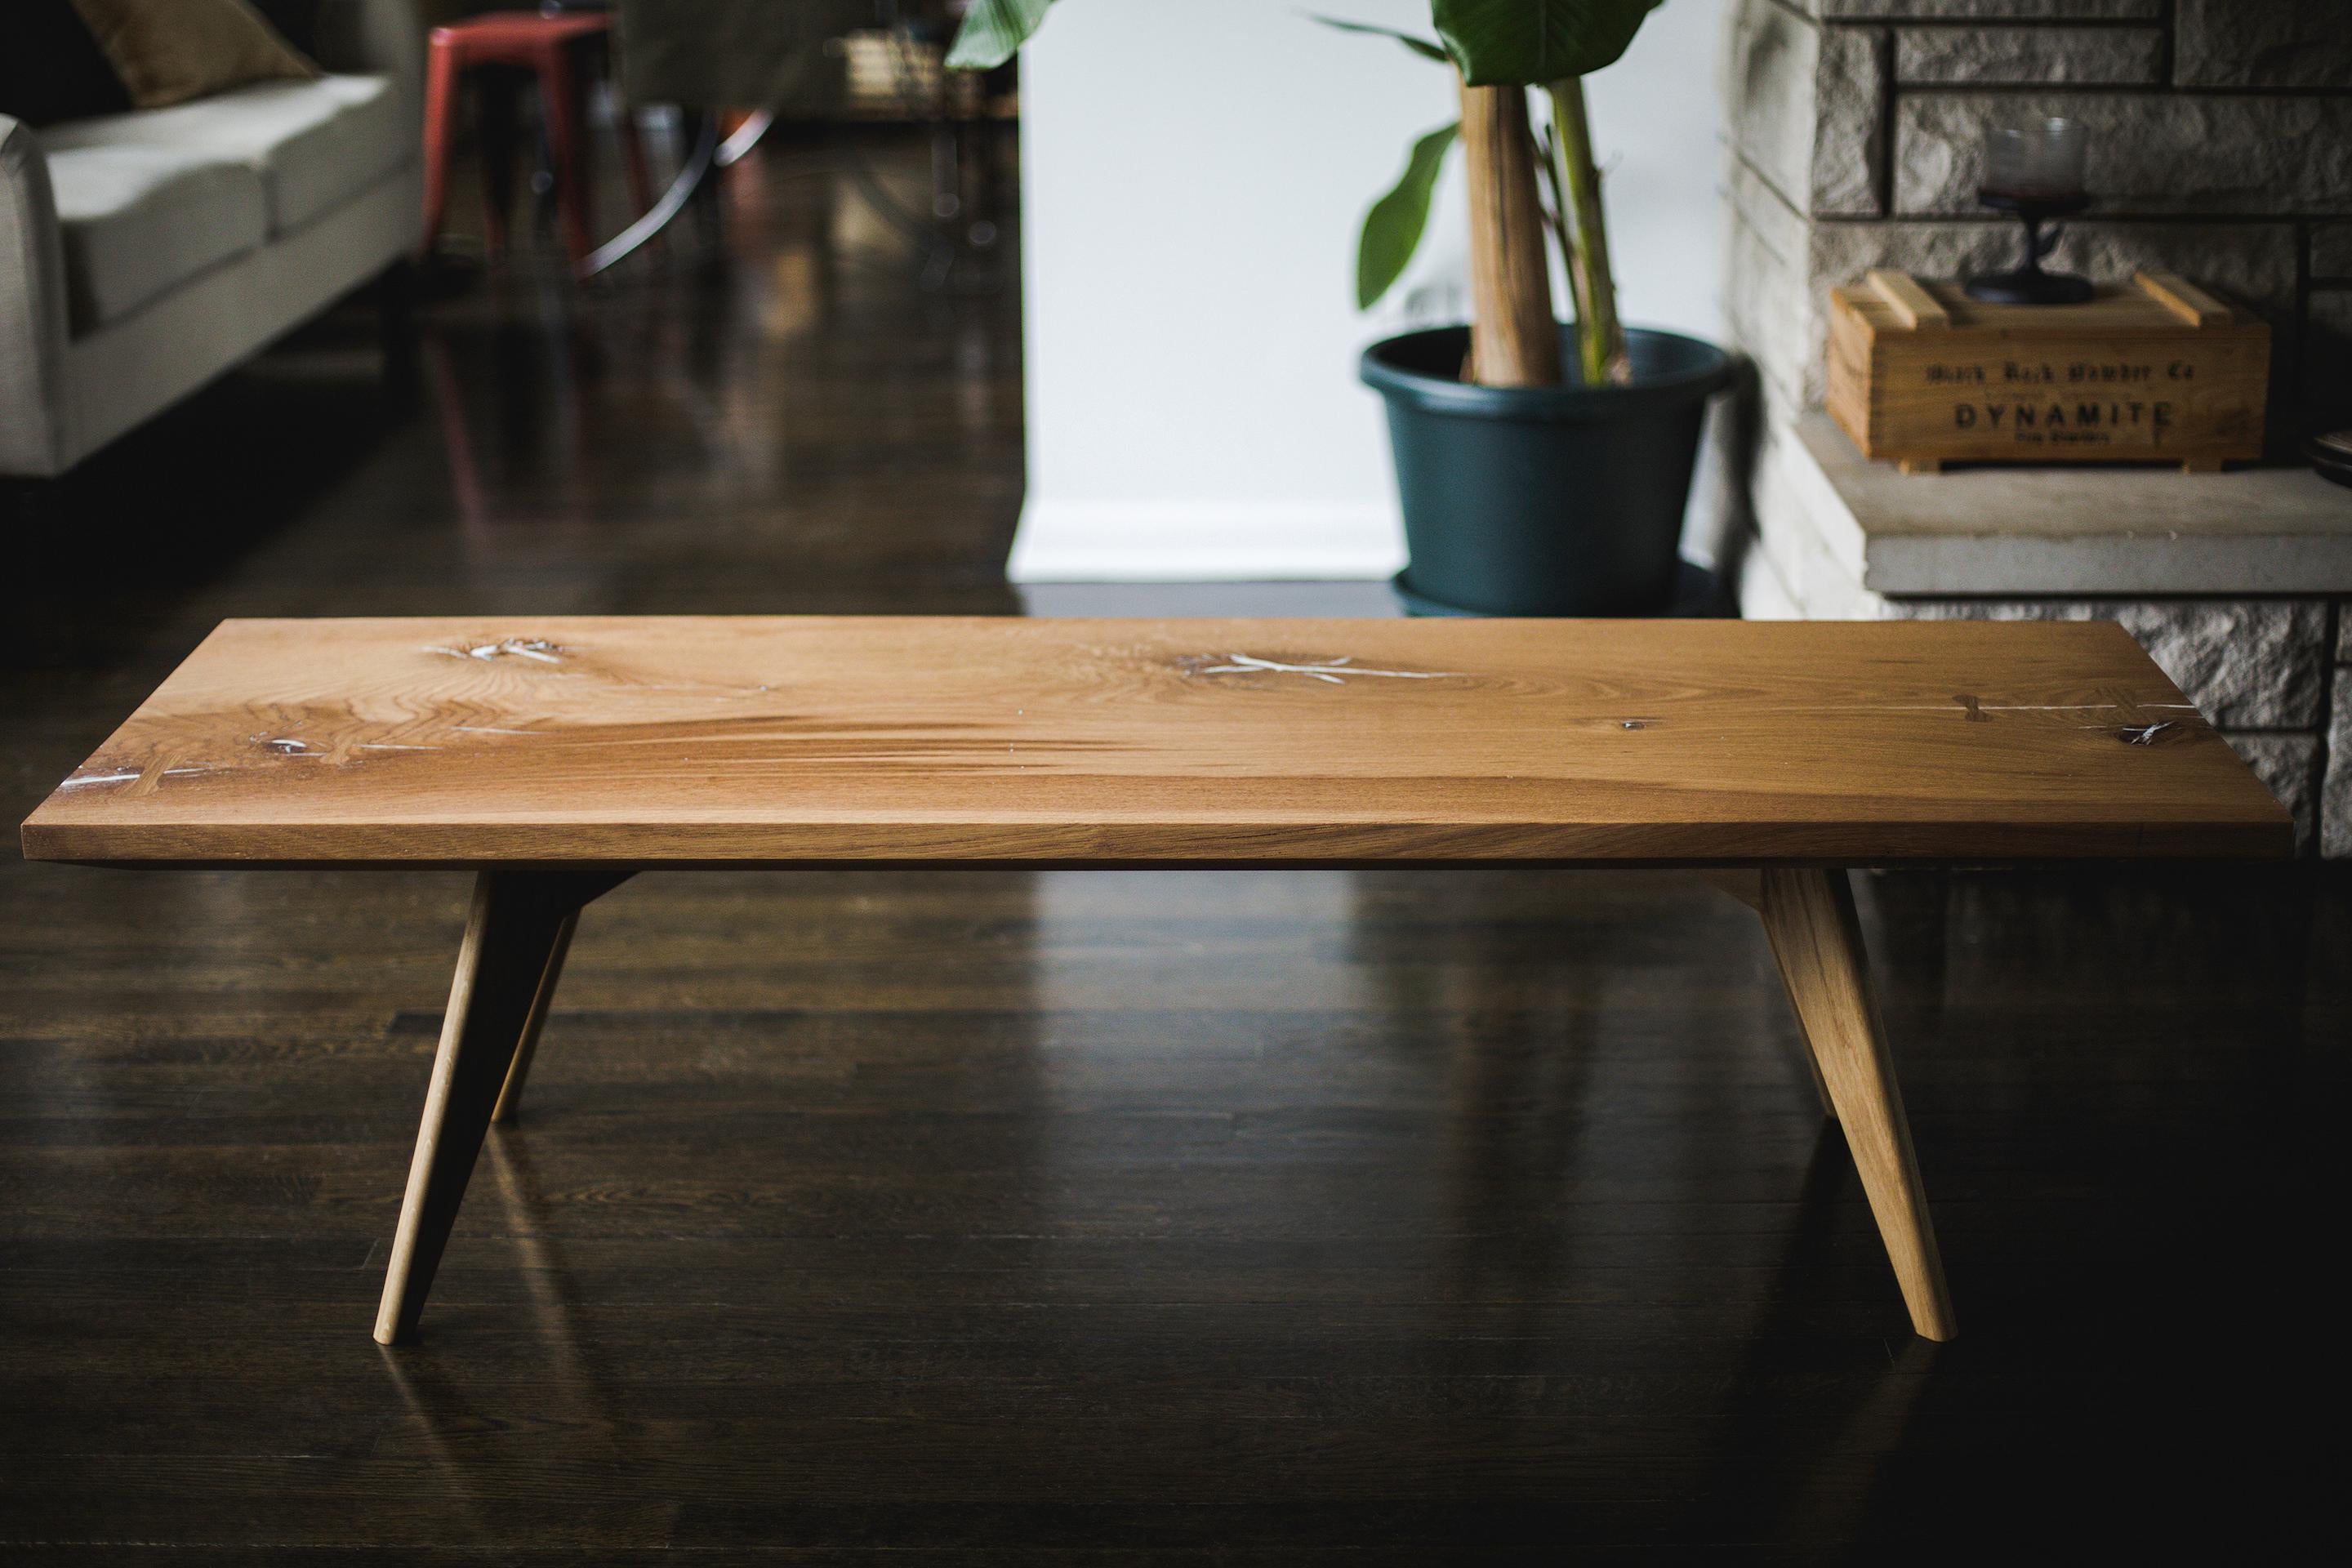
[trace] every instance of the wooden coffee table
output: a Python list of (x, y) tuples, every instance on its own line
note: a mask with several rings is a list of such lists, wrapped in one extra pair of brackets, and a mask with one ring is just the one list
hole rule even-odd
[(386, 1344), (411, 1338), (488, 1126), (514, 1111), (580, 910), (639, 868), (909, 865), (1060, 868), (1675, 867), (1700, 870), (1759, 912), (1811, 1049), (1825, 1106), (1842, 1123), (1916, 1331), (1939, 1341), (1956, 1328), (1843, 868), (1921, 863), (2291, 854), (2289, 817), (2125, 632), (2112, 625), (548, 617), (226, 622), (23, 826), (26, 858), (132, 867), (464, 867), (478, 873), (374, 1332)]

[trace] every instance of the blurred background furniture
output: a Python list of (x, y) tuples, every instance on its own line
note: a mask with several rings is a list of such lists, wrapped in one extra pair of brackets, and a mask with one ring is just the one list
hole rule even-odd
[(932, 132), (929, 212), (909, 213), (884, 189), (855, 149), (840, 150), (847, 171), (866, 201), (917, 250), (924, 288), (944, 289), (967, 257), (992, 247), (998, 236), (986, 150), (973, 142), (990, 121), (1015, 113), (1007, 74), (992, 79), (944, 70), (945, 49), (970, 0), (616, 0), (626, 99), (631, 105), (674, 104), (684, 112), (688, 151), (673, 184), (636, 223), (598, 249), (580, 270), (589, 276), (610, 268), (646, 243), (691, 203), (711, 220), (709, 174), (747, 157), (776, 121), (884, 121), (926, 124)]
[(812, 118), (830, 114), (841, 97), (842, 71), (830, 42), (877, 22), (877, 0), (620, 0), (616, 6), (625, 87), (630, 101), (719, 110), (771, 107), (780, 113)]
[(336, 300), (403, 264), (415, 244), (421, 199), (418, 126), (423, 34), (413, 0), (320, 0), (317, 80), (265, 82), (167, 108), (65, 121), (37, 130), (0, 115), (0, 476), (53, 477), (263, 348)]
[[(593, 245), (593, 183), (589, 174), (585, 107), (593, 71), (607, 66), (611, 20), (601, 9), (495, 12), (434, 28), (429, 37), (425, 113), (425, 175), (423, 252), (431, 254), (442, 232), (450, 163), (455, 154), (461, 84), (472, 78), (478, 100), (486, 234), (490, 255), (497, 258), (506, 248), (513, 190), (517, 91), (525, 75), (537, 82), (556, 200), (567, 249), (575, 268), (585, 260)], [(640, 214), (651, 204), (649, 178), (634, 117), (624, 109), (614, 116), (632, 201)]]

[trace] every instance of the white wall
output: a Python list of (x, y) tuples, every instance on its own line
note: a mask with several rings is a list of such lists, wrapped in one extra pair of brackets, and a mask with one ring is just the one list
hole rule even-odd
[[(1024, 233), (1029, 491), (1011, 569), (1017, 582), (1387, 576), (1403, 562), (1381, 405), (1355, 378), (1361, 346), (1407, 325), (1462, 316), (1464, 248), (1458, 159), (1441, 193), (1428, 247), (1403, 287), (1370, 317), (1353, 310), (1353, 244), (1363, 209), (1396, 177), (1412, 140), (1455, 116), (1451, 74), (1382, 40), (1340, 35), (1268, 0), (1061, 0), (1024, 62)], [(1623, 309), (1629, 321), (1721, 337), (1717, 67), (1726, 0), (1667, 0), (1623, 60), (1587, 83), (1607, 187)], [(1428, 32), (1427, 0), (1324, 0), (1332, 14)]]

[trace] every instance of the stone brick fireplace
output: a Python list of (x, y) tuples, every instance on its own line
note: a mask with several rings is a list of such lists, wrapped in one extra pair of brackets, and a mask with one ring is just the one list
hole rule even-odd
[[(1739, 0), (1728, 65), (1729, 314), (1735, 341), (1754, 360), (1759, 411), (1747, 500), (1755, 536), (1738, 572), (1742, 612), (1758, 617), (2110, 616), (2127, 625), (2296, 814), (2307, 844), (2333, 857), (2352, 857), (2352, 500), (2292, 458), (2309, 433), (2352, 426), (2352, 8), (2343, 0)], [(1822, 413), (1827, 290), (1878, 266), (1947, 277), (2008, 265), (2017, 250), (2014, 226), (1974, 200), (1982, 126), (2017, 112), (2066, 115), (2091, 125), (2093, 211), (2068, 223), (2053, 262), (2110, 282), (2145, 266), (2178, 271), (2263, 316), (2273, 331), (2269, 444), (2279, 466), (2207, 478), (2143, 468), (1979, 469), (1907, 479), (1864, 459)]]

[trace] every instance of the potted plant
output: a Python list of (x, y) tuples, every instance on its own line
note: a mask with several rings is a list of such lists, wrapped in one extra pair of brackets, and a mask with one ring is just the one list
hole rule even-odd
[[(1658, 0), (1432, 0), (1432, 38), (1342, 21), (1332, 26), (1389, 37), (1459, 75), (1462, 118), (1416, 142), (1400, 182), (1370, 209), (1359, 244), (1358, 303), (1368, 309), (1400, 278), (1420, 243), (1440, 168), (1457, 142), (1468, 173), (1473, 320), (1466, 325), (1411, 333), (1374, 344), (1363, 356), (1362, 377), (1386, 399), (1412, 564), (1401, 584), (1420, 606), (1485, 614), (1591, 615), (1656, 613), (1671, 601), (1678, 565), (1677, 546), (1706, 399), (1730, 380), (1727, 356), (1712, 345), (1674, 333), (1623, 328), (1617, 316), (1607, 232), (1580, 78), (1618, 60)], [(1054, 0), (972, 0), (948, 64), (990, 69), (1008, 60), (1045, 21)], [(1559, 247), (1576, 310), (1565, 327), (1554, 316), (1548, 247)], [(1539, 138), (1528, 100), (1538, 89), (1549, 106), (1547, 133)]]

